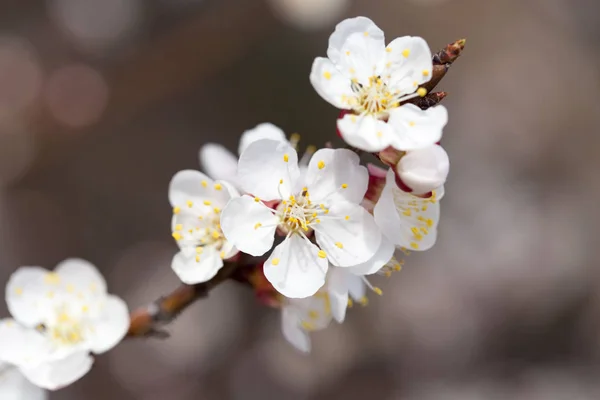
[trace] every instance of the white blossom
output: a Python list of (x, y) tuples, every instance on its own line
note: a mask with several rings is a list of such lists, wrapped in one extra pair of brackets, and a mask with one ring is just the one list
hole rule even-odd
[(223, 260), (233, 257), (239, 251), (223, 236), (220, 223), (221, 211), (230, 199), (239, 195), (236, 189), (226, 181), (214, 181), (199, 171), (189, 170), (179, 171), (172, 179), (169, 188), (169, 199), (173, 208), (172, 229), (172, 234), (181, 250), (174, 257), (172, 263), (172, 269), (184, 283), (191, 284), (204, 282), (214, 277), (223, 264)]
[(396, 246), (411, 250), (422, 251), (431, 248), (435, 243), (437, 236), (437, 226), (439, 221), (440, 209), (439, 201), (444, 195), (443, 185), (432, 191), (431, 198), (422, 198), (403, 191), (396, 186), (394, 171), (389, 169), (386, 176), (386, 183), (379, 199), (373, 210), (375, 220), (385, 236)]
[[(335, 266), (348, 267), (366, 262), (373, 257), (381, 244), (381, 234), (370, 214), (359, 205), (367, 189), (368, 177), (366, 168), (359, 165), (359, 158), (355, 153), (344, 149), (320, 149), (311, 159), (305, 174), (300, 173), (296, 151), (287, 143), (267, 139), (254, 142), (241, 155), (238, 167), (238, 179), (242, 184), (245, 192), (252, 194), (232, 199), (223, 211), (221, 222), (224, 234), (239, 250), (254, 256), (263, 255), (272, 248), (276, 231), (286, 236), (284, 241), (276, 247), (265, 263), (264, 270), (265, 276), (278, 291), (287, 297), (300, 298), (311, 296), (324, 284), (329, 262)], [(314, 233), (316, 246), (309, 238)], [(261, 200), (269, 201), (274, 208), (270, 207)]]
[(48, 396), (45, 390), (29, 382), (17, 368), (11, 365), (4, 363), (0, 363), (0, 399), (5, 400), (46, 400)]
[(37, 386), (53, 390), (70, 384), (85, 375), (92, 366), (93, 360), (89, 353), (99, 354), (108, 351), (122, 340), (129, 328), (129, 316), (126, 304), (119, 298), (107, 293), (105, 280), (95, 267), (86, 261), (78, 259), (68, 259), (59, 264), (53, 272), (37, 267), (20, 267), (9, 279), (6, 289), (6, 299), (9, 310), (13, 318), (0, 321), (0, 360), (15, 365), (25, 377)]
[(447, 112), (443, 106), (432, 107), (424, 111), (414, 105), (401, 103), (414, 97), (426, 95), (426, 90), (419, 87), (430, 80), (432, 75), (432, 59), (429, 47), (423, 38), (408, 36), (397, 38), (385, 46), (384, 33), (369, 19), (364, 16), (343, 20), (330, 37), (326, 58), (319, 57), (314, 60), (310, 76), (311, 83), (320, 96), (336, 107), (353, 111), (338, 121), (338, 129), (346, 142), (365, 151), (376, 152), (391, 146), (400, 150), (413, 150), (428, 146), (440, 140), (443, 128), (447, 122)]
[(412, 190), (411, 194), (423, 194), (428, 193), (443, 185), (445, 182), (449, 172), (449, 159), (447, 153), (440, 145), (435, 144), (425, 148), (406, 152), (402, 157), (396, 167), (396, 171), (402, 182)]

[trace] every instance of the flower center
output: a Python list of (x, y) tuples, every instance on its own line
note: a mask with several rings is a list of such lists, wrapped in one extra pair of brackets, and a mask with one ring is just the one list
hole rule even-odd
[(303, 188), (302, 192), (297, 195), (290, 195), (288, 199), (281, 202), (276, 210), (280, 220), (280, 227), (286, 234), (291, 233), (300, 233), (305, 234), (311, 231), (313, 226), (320, 223), (320, 216), (329, 212), (324, 204), (315, 204), (310, 199), (310, 194), (307, 188)]
[(55, 324), (48, 328), (47, 331), (53, 341), (58, 344), (65, 346), (78, 344), (84, 340), (83, 334), (84, 330), (82, 325), (79, 320), (74, 318), (66, 312), (63, 311), (58, 313)]
[(389, 110), (400, 106), (401, 102), (420, 96), (425, 96), (426, 92), (425, 88), (419, 88), (415, 93), (408, 95), (402, 95), (400, 90), (392, 90), (388, 84), (379, 76), (373, 76), (369, 78), (369, 83), (364, 85), (360, 83), (356, 79), (352, 80), (351, 86), (354, 96), (344, 97), (341, 100), (351, 107), (355, 113), (362, 115), (371, 115), (381, 119), (387, 118)]
[[(199, 263), (205, 247), (212, 246), (219, 250), (222, 248), (225, 240), (220, 225), (220, 216), (221, 210), (217, 207), (213, 207), (211, 201), (206, 200), (199, 204), (195, 204), (191, 201), (186, 202), (187, 207), (183, 209), (178, 207), (174, 207), (175, 222), (172, 235), (177, 242), (183, 246), (196, 247), (195, 261)], [(225, 256), (222, 251), (221, 257)]]

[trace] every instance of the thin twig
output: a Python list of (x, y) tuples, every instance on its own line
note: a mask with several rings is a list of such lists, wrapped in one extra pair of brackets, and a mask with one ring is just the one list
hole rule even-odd
[(208, 292), (230, 278), (240, 280), (233, 277), (240, 268), (238, 262), (226, 262), (224, 266), (219, 271), (216, 276), (206, 282), (193, 285), (182, 284), (171, 293), (158, 299), (150, 304), (131, 313), (130, 320), (130, 326), (126, 337), (154, 337), (165, 338), (169, 336), (168, 332), (161, 329), (161, 327), (173, 321), (180, 313), (197, 300), (208, 296)]

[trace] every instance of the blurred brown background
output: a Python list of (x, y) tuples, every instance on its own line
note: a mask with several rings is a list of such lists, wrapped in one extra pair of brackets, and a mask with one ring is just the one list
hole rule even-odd
[(348, 16), (367, 15), (380, 25), (389, 40), (402, 35), (423, 35), (434, 51), (457, 38), (468, 37), (466, 50), (442, 84), (451, 118), (443, 142), (451, 157), (451, 172), (444, 201), (439, 244), (426, 254), (411, 254), (402, 273), (377, 283), (385, 291), (365, 308), (353, 308), (344, 324), (313, 335), (313, 354), (298, 355), (281, 337), (278, 313), (256, 304), (250, 291), (231, 283), (217, 289), (211, 298), (195, 305), (172, 325), (169, 340), (129, 340), (98, 359), (92, 373), (74, 385), (51, 395), (51, 400), (95, 399), (331, 399), (474, 400), (478, 399), (571, 400), (600, 398), (600, 265), (597, 259), (600, 194), (599, 166), (600, 90), (600, 3), (591, 0), (113, 0), (3, 0), (0, 10), (0, 277), (3, 283), (18, 265), (51, 266), (72, 255), (89, 259), (106, 274), (111, 291), (124, 297), (132, 308), (148, 302), (178, 284), (169, 263), (176, 249), (170, 237), (167, 187), (170, 177), (182, 168), (198, 168), (197, 151), (205, 141), (218, 141), (235, 150), (240, 132), (268, 120), (291, 132), (301, 132), (304, 144), (321, 144), (334, 136), (336, 110), (318, 97), (307, 80), (313, 58), (325, 54), (328, 37), (336, 23)]

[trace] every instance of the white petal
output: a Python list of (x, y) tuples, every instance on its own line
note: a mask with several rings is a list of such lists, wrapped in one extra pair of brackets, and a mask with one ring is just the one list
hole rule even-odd
[(277, 141), (287, 143), (287, 139), (283, 130), (276, 126), (271, 123), (261, 123), (254, 128), (249, 130), (246, 130), (241, 136), (238, 149), (238, 154), (241, 155), (251, 143), (263, 139), (268, 139)]
[[(171, 180), (169, 187), (169, 200), (171, 205), (183, 208), (188, 207), (189, 200), (198, 207), (206, 207), (207, 212), (213, 209), (213, 206), (224, 206), (230, 198), (230, 193), (214, 182), (207, 176), (199, 171), (191, 170), (183, 170), (175, 174)], [(210, 205), (203, 205), (204, 200), (210, 201)]]
[(341, 268), (332, 267), (327, 280), (327, 291), (329, 295), (332, 315), (335, 320), (340, 323), (344, 322), (347, 306), (348, 308), (348, 294), (347, 273)]
[(360, 165), (360, 160), (357, 154), (347, 149), (321, 149), (314, 154), (309, 164), (305, 179), (311, 199), (318, 203), (322, 200), (326, 198), (331, 201), (340, 198), (356, 204), (361, 202), (367, 189), (368, 183), (368, 172), (366, 168)]
[(258, 256), (262, 255), (272, 248), (278, 220), (268, 207), (261, 202), (256, 202), (255, 198), (245, 195), (238, 198), (232, 199), (223, 210), (221, 214), (221, 227), (224, 235), (231, 244), (241, 251), (254, 256)]
[(6, 365), (0, 365), (0, 399), (5, 400), (46, 400), (48, 397), (46, 391), (34, 385), (25, 378), (18, 368)]
[(264, 200), (269, 200), (285, 198), (289, 196), (299, 178), (298, 160), (296, 151), (287, 143), (268, 139), (263, 139), (251, 143), (241, 155), (238, 166), (238, 181), (245, 191)]
[(443, 148), (437, 144), (420, 149), (408, 151), (401, 159), (396, 168), (398, 174), (404, 183), (413, 190), (412, 194), (423, 194), (434, 190), (445, 183), (449, 170), (449, 159), (447, 154)]
[(94, 317), (93, 322), (93, 330), (87, 333), (90, 350), (97, 354), (103, 353), (115, 347), (125, 336), (128, 330), (130, 321), (128, 308), (125, 302), (119, 297), (112, 295), (108, 295), (102, 304), (99, 312)]
[(40, 387), (51, 390), (55, 390), (69, 385), (81, 378), (90, 370), (94, 360), (87, 352), (77, 352), (65, 358), (29, 367), (22, 367), (21, 371), (31, 382)]
[(385, 66), (385, 44), (383, 31), (378, 27), (369, 19), (365, 17), (358, 17), (347, 19), (339, 23), (330, 37), (327, 53), (328, 57), (343, 73), (356, 78), (362, 83), (368, 83), (369, 76), (379, 76)]
[(93, 297), (98, 296), (104, 296), (107, 291), (106, 281), (102, 275), (93, 264), (85, 260), (73, 258), (62, 261), (53, 271), (60, 276), (61, 281), (66, 287), (70, 285), (74, 287), (72, 291), (80, 291)]
[(310, 352), (311, 346), (310, 338), (307, 332), (300, 327), (300, 321), (296, 312), (291, 307), (284, 307), (282, 310), (282, 317), (281, 324), (282, 332), (287, 341), (300, 351), (307, 353)]
[(393, 128), (395, 133), (391, 145), (395, 148), (403, 151), (420, 149), (434, 144), (440, 140), (442, 136), (442, 130), (448, 121), (447, 111), (444, 106), (439, 105), (426, 110), (422, 110), (418, 107), (412, 104), (406, 104), (402, 106), (391, 110), (388, 124)]
[(54, 283), (57, 281), (47, 279), (51, 272), (41, 267), (21, 267), (11, 275), (7, 284), (5, 292), (6, 300), (9, 311), (14, 318), (24, 325), (33, 327), (44, 321), (51, 311), (50, 299), (45, 296), (55, 290)]
[(223, 265), (223, 261), (214, 246), (204, 246), (202, 254), (197, 255), (195, 249), (190, 256), (185, 255), (181, 252), (177, 253), (172, 260), (172, 268), (182, 282), (188, 284), (195, 284), (208, 281), (216, 275)]
[(429, 249), (434, 245), (437, 237), (437, 227), (440, 209), (436, 194), (436, 199), (423, 199), (401, 191), (396, 185), (393, 171), (389, 170), (386, 179), (386, 183), (381, 196), (374, 209), (374, 219), (386, 237), (397, 246), (405, 247), (410, 250), (420, 251)]
[(314, 88), (320, 96), (334, 106), (341, 109), (350, 109), (348, 99), (355, 97), (351, 87), (351, 79), (337, 70), (335, 65), (328, 58), (316, 57), (313, 63), (310, 75), (310, 81)]
[(381, 242), (381, 233), (372, 216), (361, 206), (346, 202), (338, 202), (330, 206), (328, 216), (321, 217), (321, 223), (314, 225), (317, 244), (327, 253), (327, 257), (333, 265), (345, 267), (353, 266), (367, 261), (377, 252)]
[(323, 286), (328, 267), (327, 259), (319, 257), (319, 248), (307, 240), (303, 239), (298, 234), (293, 234), (276, 247), (268, 259), (264, 264), (264, 272), (265, 276), (277, 291), (289, 298), (304, 298), (313, 295)]
[(199, 155), (199, 160), (201, 168), (209, 177), (215, 180), (219, 180), (234, 181), (236, 176), (237, 168), (237, 157), (222, 145), (213, 143), (207, 143), (200, 148)]
[(390, 82), (391, 89), (400, 90), (400, 94), (414, 93), (418, 86), (430, 80), (432, 76), (432, 57), (430, 49), (425, 40), (419, 37), (404, 36), (396, 39), (389, 43), (386, 50), (387, 60), (387, 74), (391, 75)]
[(389, 124), (370, 115), (366, 115), (361, 117), (353, 114), (346, 114), (343, 118), (337, 120), (337, 125), (342, 138), (349, 144), (359, 149), (369, 152), (375, 152), (383, 150), (391, 144), (395, 139), (396, 134), (394, 130)]
[(362, 277), (348, 274), (347, 277), (347, 283), (350, 297), (355, 301), (359, 301), (365, 297), (366, 293), (366, 285)]
[(39, 363), (47, 360), (52, 356), (53, 345), (45, 336), (33, 328), (28, 328), (21, 325), (11, 319), (4, 319), (0, 321), (0, 361), (20, 366)]
[(357, 275), (369, 275), (377, 272), (386, 264), (390, 261), (394, 254), (395, 247), (393, 243), (384, 236), (383, 236), (379, 247), (377, 251), (373, 257), (363, 263), (349, 268), (350, 272)]

